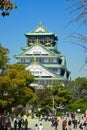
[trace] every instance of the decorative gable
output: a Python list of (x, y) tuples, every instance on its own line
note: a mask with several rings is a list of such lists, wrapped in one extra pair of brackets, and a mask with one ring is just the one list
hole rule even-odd
[(40, 22), (39, 26), (34, 30), (30, 33), (48, 33), (48, 32), (44, 27), (41, 22)]
[(42, 66), (39, 64), (35, 62), (29, 66), (26, 67), (26, 70), (28, 70), (35, 76), (41, 77), (39, 76), (43, 77), (54, 77), (54, 74), (50, 72)]
[(36, 33), (44, 33), (46, 31), (41, 27), (40, 27), (36, 29), (35, 32)]
[(37, 54), (48, 55), (49, 53), (49, 52), (45, 50), (45, 49), (40, 46), (36, 45), (38, 46), (35, 46), (30, 49), (23, 54), (28, 55), (30, 55), (34, 54), (39, 55)]

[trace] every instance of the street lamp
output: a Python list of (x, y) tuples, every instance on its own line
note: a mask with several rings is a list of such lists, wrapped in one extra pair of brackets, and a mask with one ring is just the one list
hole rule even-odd
[(56, 110), (54, 106), (55, 106), (54, 97), (53, 95), (52, 99), (53, 105), (52, 112), (53, 110), (53, 115), (56, 115)]

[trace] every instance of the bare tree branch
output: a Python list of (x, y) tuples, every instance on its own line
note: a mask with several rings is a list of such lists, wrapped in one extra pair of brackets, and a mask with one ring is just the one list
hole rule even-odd
[[(75, 1), (76, 2), (66, 9), (71, 9), (70, 14), (78, 12), (76, 13), (78, 13), (76, 17), (70, 22), (69, 23), (78, 21), (82, 22), (81, 21), (85, 23), (86, 24), (87, 23), (87, 19), (86, 14), (87, 16), (87, 0), (77, 0), (77, 3), (76, 0)], [(72, 0), (67, 0), (70, 1)], [(84, 19), (83, 20), (83, 18), (84, 18)], [(74, 0), (73, 0), (73, 1), (74, 1)]]
[[(69, 2), (71, 1), (72, 5), (69, 7), (67, 8), (70, 9), (71, 9), (70, 14), (73, 15), (71, 14), (75, 13), (77, 14), (73, 16), (75, 17), (68, 23), (68, 25), (75, 22), (79, 22), (81, 24), (79, 25), (87, 24), (87, 0), (66, 0)], [(68, 42), (73, 43), (71, 44), (75, 44), (83, 48), (85, 50), (83, 51), (87, 53), (87, 36), (86, 36), (82, 34), (76, 33), (72, 33), (68, 35), (65, 40)], [(87, 64), (87, 58), (86, 56), (85, 61), (80, 70)], [(66, 40), (67, 38), (68, 40), (69, 41)], [(72, 3), (73, 2), (75, 3)]]

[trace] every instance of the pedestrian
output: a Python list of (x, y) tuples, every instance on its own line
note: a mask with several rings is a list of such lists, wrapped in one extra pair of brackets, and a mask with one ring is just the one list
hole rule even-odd
[(57, 130), (57, 128), (59, 120), (56, 118), (54, 118), (54, 122), (55, 130)]
[(41, 120), (39, 121), (42, 121), (43, 117), (41, 114), (39, 119)]
[(7, 125), (5, 121), (2, 123), (2, 130), (7, 130)]
[(84, 126), (83, 130), (86, 130), (87, 126), (87, 124), (85, 120), (83, 123), (83, 128)]
[(27, 130), (28, 126), (28, 120), (26, 118), (24, 122), (25, 130)]
[(67, 125), (67, 121), (64, 119), (62, 122), (62, 130), (67, 130), (66, 125)]
[(65, 127), (63, 127), (63, 130), (67, 130), (67, 128)]
[(74, 117), (73, 122), (73, 127), (76, 128), (77, 128), (77, 121)]
[(55, 121), (54, 123), (55, 119), (55, 118), (52, 117), (51, 122), (52, 122), (51, 125), (53, 128), (55, 125)]
[(69, 129), (71, 129), (72, 120), (71, 122), (70, 118), (68, 122)]
[(39, 126), (39, 130), (43, 130), (43, 127), (41, 123)]
[(20, 119), (18, 122), (18, 126), (19, 130), (21, 130), (21, 127), (22, 123)]
[(38, 124), (35, 124), (35, 129), (33, 130), (39, 130)]
[(17, 128), (17, 120), (15, 118), (14, 125), (14, 130), (18, 129)]
[(83, 126), (81, 122), (79, 126), (80, 130), (83, 130)]

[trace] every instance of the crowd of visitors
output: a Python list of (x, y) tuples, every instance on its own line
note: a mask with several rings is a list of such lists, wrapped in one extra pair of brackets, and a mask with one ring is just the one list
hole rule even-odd
[[(38, 122), (39, 124), (39, 125), (35, 122), (34, 130), (44, 130), (43, 121), (49, 123), (50, 121), (50, 128), (53, 127), (54, 127), (54, 130), (87, 130), (87, 121), (85, 119), (85, 115), (83, 114), (77, 116), (74, 112), (68, 113), (70, 112), (67, 112), (60, 117), (53, 116), (49, 117), (50, 116), (45, 115), (43, 119), (42, 114), (41, 117)], [(28, 130), (29, 127), (28, 127), (31, 122), (28, 123), (29, 119), (28, 118), (24, 118), (26, 119), (20, 117), (12, 118), (10, 116), (6, 116), (2, 115), (1, 117), (0, 115), (0, 130)]]
[(65, 112), (67, 113), (63, 114), (61, 118), (59, 119), (56, 117), (49, 117), (44, 121), (48, 121), (46, 120), (51, 121), (51, 127), (52, 127), (56, 128), (54, 129), (57, 130), (57, 126), (58, 128), (58, 130), (59, 130), (58, 124), (60, 126), (61, 124), (62, 129), (60, 130), (75, 130), (73, 129), (80, 130), (87, 130), (87, 121), (85, 119), (85, 115), (83, 114), (76, 116), (77, 115), (73, 112), (69, 113), (71, 112)]
[(28, 126), (28, 121), (26, 118), (25, 121), (22, 117), (21, 119), (16, 118), (12, 119), (10, 116), (6, 116), (2, 115), (0, 117), (0, 130), (12, 130), (12, 124), (13, 122), (13, 126), (14, 130), (18, 130), (16, 129), (21, 130), (21, 128), (25, 128), (23, 129), (27, 130)]
[[(65, 112), (67, 113), (63, 115), (61, 119), (62, 123), (61, 126), (62, 124), (62, 130), (73, 130), (78, 128), (78, 130), (87, 130), (87, 121), (85, 119), (84, 114), (81, 115), (76, 117), (75, 113), (74, 112), (68, 113), (70, 112)], [(59, 119), (58, 122), (60, 122)]]
[(20, 128), (25, 128), (25, 130), (27, 130), (28, 126), (28, 120), (26, 118), (25, 121), (22, 117), (22, 119), (15, 119), (14, 122), (14, 130), (17, 130), (17, 128), (20, 130), (22, 129)]

